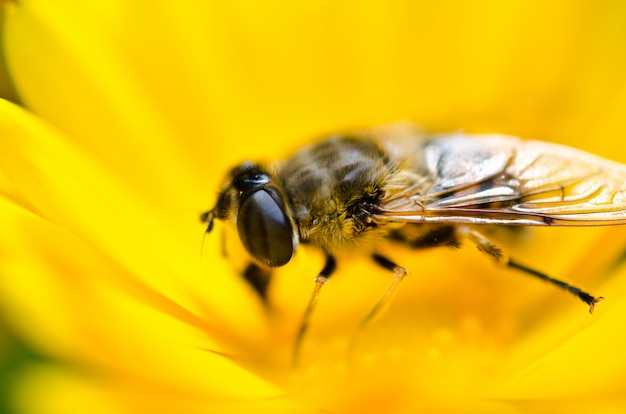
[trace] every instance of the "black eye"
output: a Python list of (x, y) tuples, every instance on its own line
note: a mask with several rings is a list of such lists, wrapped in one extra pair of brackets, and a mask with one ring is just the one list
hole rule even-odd
[[(268, 188), (254, 192), (241, 201), (237, 222), (238, 234), (244, 246), (249, 253), (263, 264), (272, 267), (282, 266), (291, 260), (295, 247), (293, 237), (293, 229), (290, 222), (278, 201), (270, 194), (271, 188)], [(271, 191), (275, 197), (280, 197), (277, 192)]]

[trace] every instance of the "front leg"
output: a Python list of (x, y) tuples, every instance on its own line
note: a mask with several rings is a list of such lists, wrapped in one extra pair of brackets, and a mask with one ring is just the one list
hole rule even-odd
[(267, 292), (269, 285), (271, 279), (272, 273), (271, 269), (265, 268), (258, 265), (254, 263), (250, 263), (243, 271), (242, 276), (252, 287), (258, 294), (264, 303), (267, 304)]
[(315, 279), (315, 286), (308, 303), (296, 336), (293, 354), (292, 357), (292, 368), (297, 367), (300, 357), (303, 339), (308, 329), (312, 315), (317, 303), (321, 289), (328, 281), (329, 277), (336, 271), (336, 261), (335, 257), (327, 253), (324, 267)]

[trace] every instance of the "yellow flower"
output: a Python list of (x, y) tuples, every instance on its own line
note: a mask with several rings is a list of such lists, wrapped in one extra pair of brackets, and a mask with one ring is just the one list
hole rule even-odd
[(7, 66), (24, 108), (0, 102), (0, 229), (0, 302), (7, 324), (39, 358), (21, 361), (21, 371), (9, 380), (10, 403), (22, 413), (350, 413), (373, 412), (503, 413), (571, 411), (622, 412), (626, 406), (626, 339), (621, 324), (626, 315), (626, 268), (620, 260), (626, 228), (537, 229), (531, 243), (505, 244), (516, 257), (556, 276), (571, 279), (608, 298), (592, 317), (570, 296), (533, 280), (495, 266), (474, 250), (393, 251), (394, 259), (412, 271), (386, 315), (358, 335), (355, 328), (392, 279), (365, 260), (345, 261), (322, 294), (296, 371), (289, 368), (294, 336), (322, 259), (320, 253), (303, 248), (293, 262), (276, 272), (266, 308), (230, 263), (220, 255), (220, 236), (208, 235), (201, 253), (202, 232), (197, 213), (213, 205), (224, 171), (244, 158), (273, 159), (324, 132), (411, 118), (431, 130), (490, 131), (556, 141), (626, 163), (626, 77), (626, 7), (623, 2), (448, 2), (404, 1), (367, 5), (357, 2), (77, 1), (26, 0), (5, 4), (4, 42)]

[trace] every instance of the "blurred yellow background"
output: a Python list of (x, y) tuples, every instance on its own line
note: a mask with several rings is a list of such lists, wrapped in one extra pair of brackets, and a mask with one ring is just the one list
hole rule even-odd
[[(626, 164), (626, 1), (392, 1), (388, 2), (186, 1), (3, 1), (3, 62), (9, 74), (0, 73), (0, 96), (21, 102), (26, 113), (4, 104), (1, 110), (0, 185), (3, 234), (0, 238), (0, 318), (23, 345), (0, 347), (0, 360), (6, 360), (5, 397), (23, 413), (84, 412), (85, 407), (114, 412), (206, 412), (207, 407), (231, 407), (214, 395), (256, 392), (264, 398), (283, 386), (262, 363), (213, 364), (204, 354), (190, 356), (186, 347), (205, 350), (236, 343), (260, 359), (287, 350), (320, 257), (303, 252), (290, 269), (279, 273), (274, 296), (288, 328), (270, 328), (262, 307), (242, 285), (219, 253), (219, 236), (207, 237), (202, 266), (197, 265), (202, 231), (196, 215), (213, 204), (225, 170), (243, 159), (274, 159), (325, 133), (409, 119), (432, 131), (495, 132), (567, 144)], [(372, 363), (344, 394), (330, 389), (324, 375), (346, 379), (334, 370), (313, 372), (300, 379), (306, 390), (284, 398), (290, 405), (252, 409), (257, 412), (313, 412), (330, 407), (337, 412), (357, 412), (365, 406), (391, 412), (418, 412), (420, 408), (440, 412), (523, 412), (526, 406), (544, 412), (600, 407), (616, 412), (626, 406), (622, 397), (626, 363), (603, 348), (588, 351), (592, 331), (600, 344), (623, 344), (619, 321), (625, 284), (609, 280), (623, 248), (624, 229), (538, 231), (536, 242), (515, 250), (550, 273), (577, 278), (614, 299), (593, 332), (584, 309), (546, 287), (493, 268), (475, 252), (440, 252), (412, 257), (411, 252), (401, 252), (418, 275), (398, 297), (397, 305), (371, 335), (425, 351), (412, 359), (392, 346), (381, 363)], [(359, 262), (345, 266), (315, 320), (322, 326), (309, 343), (324, 348), (333, 370), (339, 364), (332, 339), (345, 340), (346, 320), (357, 319), (389, 281)], [(49, 363), (44, 357), (107, 374), (114, 386)], [(493, 368), (514, 367), (491, 376), (477, 360)], [(519, 378), (529, 359), (537, 370)], [(73, 406), (63, 399), (74, 392), (81, 400)], [(581, 357), (572, 373), (566, 357)], [(585, 377), (586, 364), (596, 367), (594, 378)], [(535, 372), (558, 383), (548, 386)], [(402, 385), (390, 386), (396, 372)], [(556, 359), (540, 359), (556, 349)], [(457, 395), (461, 402), (442, 404)]]

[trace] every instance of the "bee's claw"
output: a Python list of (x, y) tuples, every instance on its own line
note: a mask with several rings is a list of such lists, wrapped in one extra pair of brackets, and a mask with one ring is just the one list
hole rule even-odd
[(594, 297), (593, 299), (587, 302), (589, 306), (589, 313), (592, 315), (595, 309), (595, 305), (603, 301), (604, 299), (604, 297)]

